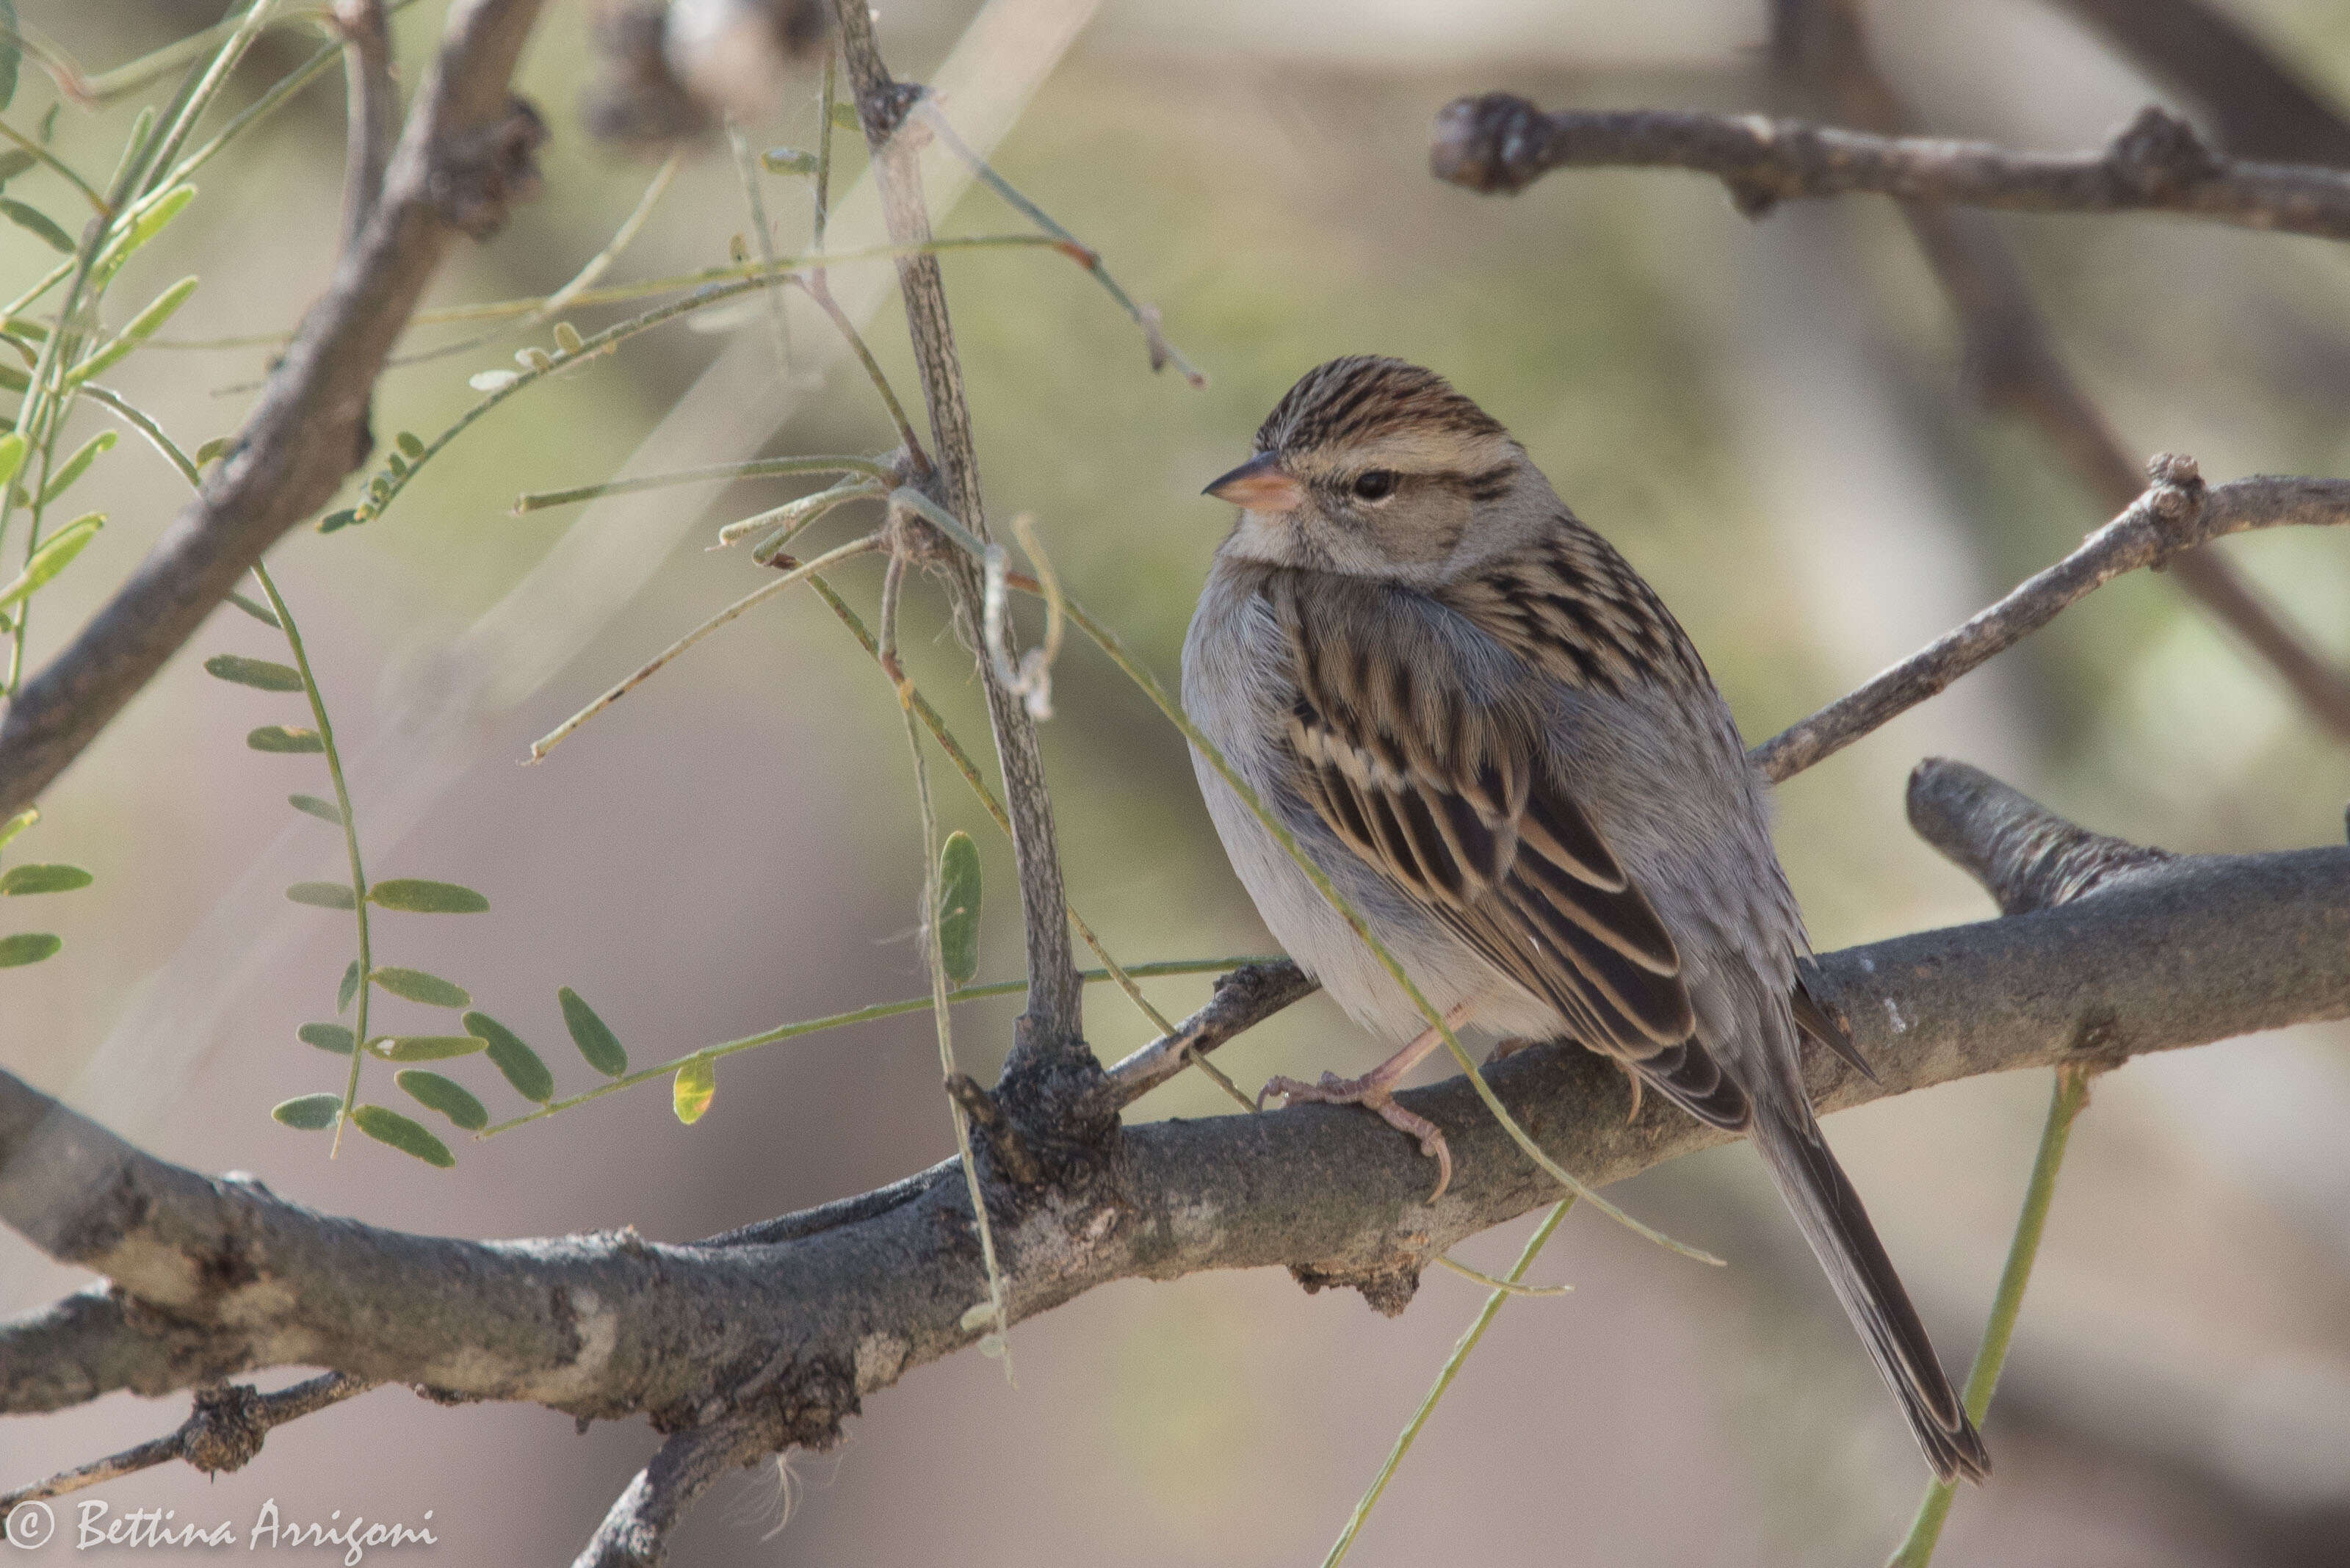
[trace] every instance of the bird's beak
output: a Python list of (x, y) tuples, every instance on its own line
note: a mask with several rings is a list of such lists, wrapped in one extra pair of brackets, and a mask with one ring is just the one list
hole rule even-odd
[(1214, 481), (1202, 493), (1235, 504), (1250, 511), (1263, 513), (1285, 513), (1295, 509), (1305, 501), (1305, 491), (1298, 482), (1280, 465), (1277, 454), (1269, 452), (1258, 456)]

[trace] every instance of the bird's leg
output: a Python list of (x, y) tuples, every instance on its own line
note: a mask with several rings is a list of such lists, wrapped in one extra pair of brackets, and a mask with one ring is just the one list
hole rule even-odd
[(1627, 1113), (1627, 1125), (1638, 1120), (1642, 1106), (1644, 1081), (1633, 1064), (1620, 1057), (1612, 1057), (1616, 1064), (1627, 1077), (1630, 1087), (1630, 1107)]
[[(1395, 1084), (1443, 1043), (1443, 1029), (1430, 1027), (1369, 1073), (1355, 1079), (1342, 1079), (1328, 1072), (1315, 1085), (1280, 1075), (1267, 1081), (1257, 1098), (1260, 1108), (1268, 1098), (1360, 1106), (1374, 1112), (1391, 1126), (1418, 1140), (1422, 1155), (1439, 1161), (1439, 1179), (1428, 1200), (1432, 1202), (1448, 1189), (1451, 1173), (1451, 1155), (1443, 1135), (1434, 1123), (1396, 1104), (1392, 1097)], [(1457, 1030), (1471, 1017), (1475, 1003), (1464, 1001), (1445, 1014), (1444, 1028)]]

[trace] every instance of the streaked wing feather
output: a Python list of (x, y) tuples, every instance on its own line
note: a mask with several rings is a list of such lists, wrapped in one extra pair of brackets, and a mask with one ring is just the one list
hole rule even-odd
[[(1572, 794), (1540, 765), (1538, 732), (1523, 708), (1466, 705), (1467, 682), (1402, 666), (1408, 656), (1394, 641), (1345, 634), (1329, 605), (1276, 586), (1274, 603), (1291, 639), (1297, 689), (1287, 725), (1298, 794), (1339, 839), (1528, 991), (1554, 1005), (1589, 1047), (1636, 1060), (1690, 1042), (1695, 1022), (1672, 939)], [(1406, 711), (1416, 680), (1461, 705), (1442, 725), (1419, 723)], [(1711, 1104), (1717, 1072), (1690, 1087), (1696, 1104)]]

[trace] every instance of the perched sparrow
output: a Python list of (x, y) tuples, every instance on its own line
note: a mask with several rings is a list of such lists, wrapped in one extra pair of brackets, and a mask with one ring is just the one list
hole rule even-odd
[[(1866, 1071), (1843, 1031), (1805, 992), (1796, 965), (1808, 940), (1771, 840), (1762, 790), (1727, 707), (1682, 628), (1620, 554), (1573, 515), (1505, 429), (1434, 373), (1389, 358), (1351, 357), (1308, 372), (1257, 431), (1253, 459), (1207, 488), (1242, 511), (1218, 554), (1188, 635), (1182, 665), (1185, 708), (1452, 1023), (1527, 1039), (1578, 1041), (1710, 1125), (1749, 1133), (1939, 1476), (1981, 1480), (1991, 1465), (1849, 1181), (1823, 1138), (1799, 1075), (1799, 1033), (1811, 1033)], [(1338, 913), (1222, 778), (1195, 754), (1196, 772), (1227, 852), (1272, 932), (1361, 1025), (1409, 1045), (1362, 1079), (1269, 1083), (1267, 1095), (1364, 1106), (1419, 1139), (1448, 1181), (1451, 1162), (1437, 1127), (1392, 1102), (1393, 1085), (1441, 1039)]]

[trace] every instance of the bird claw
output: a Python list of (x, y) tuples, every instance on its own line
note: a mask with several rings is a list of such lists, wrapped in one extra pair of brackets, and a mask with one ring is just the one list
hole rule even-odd
[(1279, 1097), (1285, 1101), (1357, 1106), (1373, 1112), (1393, 1127), (1416, 1140), (1423, 1156), (1437, 1160), (1440, 1178), (1426, 1201), (1432, 1203), (1448, 1189), (1453, 1172), (1448, 1142), (1435, 1123), (1395, 1103), (1390, 1089), (1370, 1078), (1345, 1079), (1326, 1071), (1316, 1085), (1279, 1075), (1267, 1081), (1257, 1097), (1260, 1109), (1269, 1098)]

